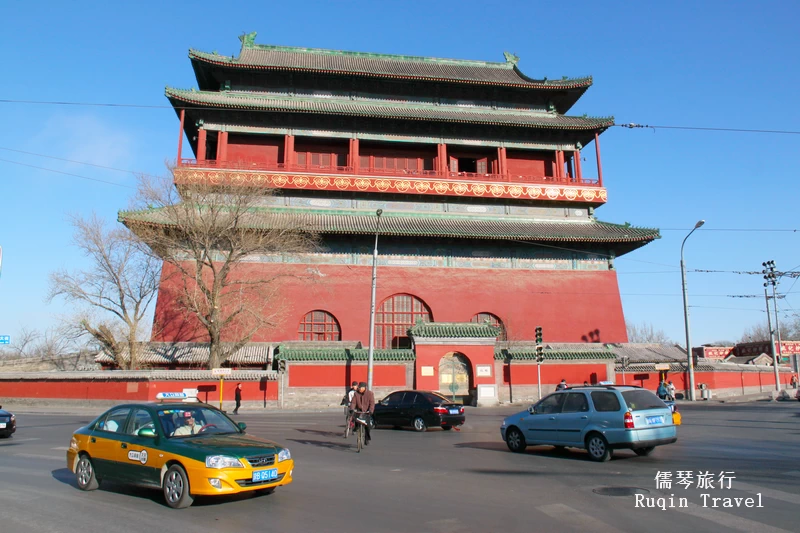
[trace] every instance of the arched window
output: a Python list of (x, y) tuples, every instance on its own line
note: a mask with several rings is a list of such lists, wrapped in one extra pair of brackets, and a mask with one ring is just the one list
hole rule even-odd
[(428, 306), (421, 300), (415, 296), (407, 294), (396, 294), (383, 301), (376, 311), (376, 347), (383, 349), (394, 348), (411, 348), (411, 343), (406, 331), (420, 319), (426, 322), (432, 322), (432, 314)]
[(484, 323), (488, 321), (489, 324), (493, 326), (501, 328), (501, 333), (498, 337), (498, 340), (504, 341), (507, 340), (506, 329), (501, 319), (497, 316), (491, 313), (485, 312), (481, 312), (472, 317), (471, 322), (474, 323)]
[(341, 341), (341, 333), (339, 323), (333, 315), (323, 310), (315, 310), (305, 315), (298, 328), (298, 340), (307, 341)]

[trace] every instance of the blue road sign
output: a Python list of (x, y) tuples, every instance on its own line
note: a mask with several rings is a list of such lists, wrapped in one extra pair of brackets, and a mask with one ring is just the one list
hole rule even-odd
[(0, 344), (10, 344), (10, 335), (0, 335)]

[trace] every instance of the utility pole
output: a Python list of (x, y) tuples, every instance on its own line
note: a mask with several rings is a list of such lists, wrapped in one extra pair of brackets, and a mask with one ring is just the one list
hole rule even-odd
[[(777, 277), (775, 271), (775, 262), (771, 260), (761, 263), (764, 268), (762, 272), (765, 281), (764, 283), (765, 297), (767, 308), (768, 328), (770, 333), (770, 347), (773, 360), (773, 364), (775, 380), (775, 386), (777, 391), (781, 391), (778, 362), (778, 357), (775, 346), (775, 330), (773, 330), (770, 317), (769, 300), (767, 289), (768, 286), (772, 285), (773, 303), (775, 310), (775, 316), (776, 330), (778, 327), (777, 301), (776, 293)], [(780, 352), (780, 343), (778, 346), (778, 352)]]
[(541, 381), (541, 365), (544, 359), (543, 350), (543, 331), (541, 326), (537, 326), (535, 330), (536, 348), (537, 374), (538, 395), (538, 399), (541, 400), (542, 398)]
[(373, 383), (374, 349), (375, 321), (376, 295), (377, 270), (378, 248), (378, 243), (380, 227), (380, 218), (382, 214), (382, 209), (376, 210), (376, 224), (372, 271), (371, 300), (369, 341), (368, 352), (368, 389), (372, 391)]

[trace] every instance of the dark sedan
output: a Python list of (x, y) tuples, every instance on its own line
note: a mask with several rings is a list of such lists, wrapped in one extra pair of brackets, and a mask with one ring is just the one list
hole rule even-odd
[(407, 390), (393, 392), (376, 404), (374, 415), (376, 425), (385, 425), (398, 427), (409, 426), (420, 432), (424, 431), (429, 427), (440, 427), (445, 430), (449, 430), (453, 427), (463, 425), (465, 421), (464, 407), (453, 403), (445, 397), (435, 392)]
[(16, 430), (16, 417), (11, 413), (2, 409), (2, 406), (0, 406), (0, 437), (5, 438), (9, 438)]

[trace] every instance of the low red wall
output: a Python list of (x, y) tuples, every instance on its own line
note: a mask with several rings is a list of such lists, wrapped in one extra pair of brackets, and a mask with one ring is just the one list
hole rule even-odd
[[(290, 364), (288, 387), (339, 387), (347, 389), (352, 381), (367, 382), (367, 364), (348, 365), (344, 364), (316, 364), (310, 365)], [(378, 387), (391, 387), (402, 388), (411, 386), (406, 380), (406, 365), (374, 365), (373, 370), (373, 386)]]
[[(557, 384), (564, 378), (569, 386), (582, 385), (584, 381), (591, 383), (607, 380), (607, 365), (602, 363), (576, 364), (541, 364), (541, 384)], [(522, 385), (534, 385), (538, 383), (537, 364), (533, 363), (512, 362), (511, 366), (507, 364), (503, 365), (503, 384)]]
[[(695, 372), (695, 387), (704, 384), (713, 391), (728, 391), (732, 394), (738, 393), (742, 394), (752, 392), (753, 388), (759, 389), (763, 387), (764, 391), (773, 390), (775, 385), (774, 370), (764, 370), (755, 372), (751, 371), (737, 371)], [(624, 380), (624, 384), (640, 386), (655, 391), (659, 384), (659, 372), (644, 372), (626, 371)], [(672, 381), (678, 392), (686, 391), (688, 381), (685, 372), (667, 372), (666, 381)], [(791, 378), (791, 374), (787, 372), (780, 372), (780, 381), (782, 385), (789, 385)], [(623, 384), (623, 375), (620, 371), (617, 375), (617, 383)]]
[[(219, 381), (132, 381), (118, 380), (110, 381), (88, 380), (82, 381), (27, 380), (23, 381), (0, 381), (0, 397), (84, 400), (96, 400), (143, 401), (155, 401), (157, 392), (180, 392), (184, 389), (198, 389), (200, 399), (209, 403), (219, 402)], [(278, 383), (273, 381), (242, 381), (242, 401), (251, 401), (278, 400)], [(225, 381), (223, 385), (223, 401), (234, 401), (236, 381)]]

